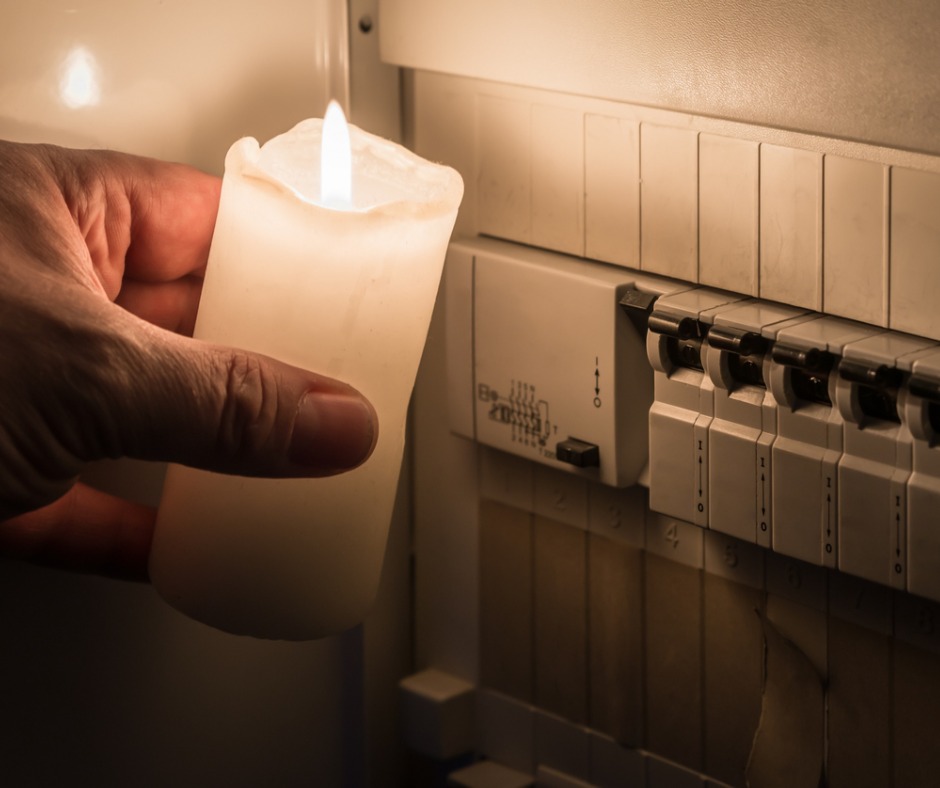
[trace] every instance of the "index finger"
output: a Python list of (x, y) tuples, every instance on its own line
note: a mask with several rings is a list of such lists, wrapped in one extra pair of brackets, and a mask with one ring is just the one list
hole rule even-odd
[(127, 156), (120, 162), (121, 176), (128, 198), (131, 214), (131, 236), (125, 262), (124, 277), (147, 282), (163, 282), (172, 281), (204, 270), (217, 214), (222, 179), (188, 166), (138, 157)]
[(148, 579), (147, 565), (155, 519), (155, 511), (147, 507), (114, 497), (79, 482), (54, 503), (0, 522), (0, 555), (28, 560), (42, 565), (142, 581)]

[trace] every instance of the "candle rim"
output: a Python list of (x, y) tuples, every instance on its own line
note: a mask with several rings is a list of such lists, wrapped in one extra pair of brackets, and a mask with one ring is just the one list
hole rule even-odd
[[(382, 180), (382, 174), (389, 172), (396, 166), (410, 168), (409, 174), (424, 185), (429, 192), (358, 206), (354, 193), (352, 206), (331, 205), (322, 201), (318, 189), (310, 189), (314, 194), (307, 194), (271, 168), (265, 160), (265, 152), (275, 151), (287, 143), (296, 144), (295, 137), (315, 139), (317, 143), (315, 154), (319, 158), (319, 138), (323, 119), (315, 118), (301, 121), (287, 131), (272, 138), (262, 145), (253, 137), (242, 138), (232, 145), (225, 159), (225, 171), (236, 170), (248, 177), (265, 182), (287, 192), (306, 205), (340, 215), (388, 215), (429, 216), (452, 213), (459, 205), (464, 193), (463, 179), (457, 171), (446, 165), (429, 161), (400, 144), (365, 131), (353, 124), (349, 124), (355, 168), (357, 159), (370, 156), (370, 163), (379, 162), (379, 169), (371, 169), (367, 174), (370, 183), (393, 186), (391, 179)], [(319, 182), (318, 171), (313, 181)]]

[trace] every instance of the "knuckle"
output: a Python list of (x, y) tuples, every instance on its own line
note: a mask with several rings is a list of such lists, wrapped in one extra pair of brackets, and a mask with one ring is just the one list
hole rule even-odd
[(264, 359), (244, 351), (233, 351), (226, 363), (225, 387), (219, 434), (220, 449), (223, 453), (234, 456), (249, 456), (268, 446), (274, 438), (278, 412), (277, 382), (273, 371)]

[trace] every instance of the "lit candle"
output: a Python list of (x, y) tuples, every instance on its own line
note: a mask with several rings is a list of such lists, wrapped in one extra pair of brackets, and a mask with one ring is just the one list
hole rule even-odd
[[(430, 320), (446, 250), (464, 187), (458, 173), (424, 160), (399, 146), (349, 126), (351, 146), (343, 156), (345, 120), (336, 136), (329, 121), (307, 120), (261, 147), (251, 137), (237, 141), (226, 155), (221, 201), (195, 331), (197, 338), (255, 351), (349, 383), (370, 399), (379, 417), (378, 441), (372, 456), (360, 468), (336, 476), (314, 479), (254, 479), (226, 476), (178, 466), (169, 468), (151, 552), (150, 571), (155, 588), (175, 607), (194, 618), (230, 632), (271, 638), (308, 639), (339, 632), (363, 620), (377, 589), (403, 453), (406, 412)], [(324, 163), (321, 183), (321, 136)]]

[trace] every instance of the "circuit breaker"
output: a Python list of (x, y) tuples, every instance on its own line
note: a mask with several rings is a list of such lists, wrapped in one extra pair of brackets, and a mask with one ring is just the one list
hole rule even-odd
[(902, 389), (900, 405), (904, 421), (913, 436), (912, 471), (908, 481), (906, 505), (907, 510), (908, 590), (935, 600), (940, 600), (940, 572), (936, 571), (940, 563), (940, 525), (936, 516), (940, 508), (940, 349), (914, 360), (906, 389)]
[(652, 300), (663, 294), (690, 287), (670, 280), (647, 276), (626, 269), (485, 239), (453, 243), (448, 257), (446, 282), (450, 413), (452, 430), (486, 445), (617, 487), (634, 484), (647, 463), (648, 412), (652, 398), (652, 373), (645, 355), (643, 327), (635, 325), (619, 302), (629, 293)]
[(772, 303), (753, 300), (719, 311), (707, 336), (704, 367), (713, 385), (714, 415), (708, 430), (709, 471), (708, 484), (710, 509), (709, 524), (714, 530), (770, 548), (772, 531), (772, 445), (777, 435), (777, 404), (767, 385), (771, 362), (770, 348), (780, 330), (812, 318), (804, 311)]
[(838, 495), (837, 467), (843, 452), (843, 417), (834, 403), (836, 375), (835, 366), (846, 344), (880, 333), (879, 328), (836, 318), (818, 317), (780, 331), (771, 352), (773, 364), (770, 376), (770, 385), (778, 406), (777, 437), (772, 446), (772, 480), (773, 550), (814, 564), (833, 567), (837, 565)]
[(913, 436), (899, 408), (899, 397), (917, 358), (937, 349), (932, 341), (893, 332), (885, 332), (847, 345), (838, 366), (838, 379), (835, 386), (836, 402), (844, 421), (843, 454), (838, 467), (838, 527), (839, 569), (902, 590), (907, 585), (907, 487), (912, 468)]
[(655, 398), (650, 411), (650, 507), (657, 511), (702, 526), (708, 525), (708, 433), (713, 413), (713, 384), (703, 367), (704, 338), (717, 310), (723, 306), (743, 300), (743, 296), (717, 290), (695, 289), (658, 300), (650, 317), (647, 338), (647, 354), (655, 375)]

